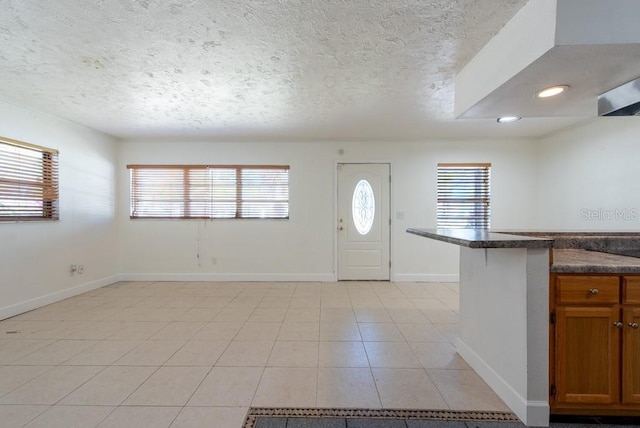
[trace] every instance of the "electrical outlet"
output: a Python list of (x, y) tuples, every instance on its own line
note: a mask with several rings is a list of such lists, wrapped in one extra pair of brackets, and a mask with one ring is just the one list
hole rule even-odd
[(84, 265), (78, 265), (77, 269), (77, 273), (81, 275), (84, 274)]
[(78, 265), (72, 264), (69, 269), (70, 275), (74, 275), (74, 274), (78, 273)]

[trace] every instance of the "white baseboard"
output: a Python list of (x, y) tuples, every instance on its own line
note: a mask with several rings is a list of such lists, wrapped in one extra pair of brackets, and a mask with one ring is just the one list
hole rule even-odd
[(529, 426), (542, 427), (549, 426), (550, 408), (548, 402), (544, 401), (533, 401), (529, 400), (527, 404), (527, 409), (526, 424)]
[(0, 309), (0, 320), (12, 317), (41, 307), (50, 304), (108, 285), (118, 282), (120, 279), (119, 274), (109, 277), (68, 288), (48, 294), (22, 302), (1, 308)]
[[(226, 273), (222, 274), (216, 273), (125, 273), (119, 275), (119, 280), (124, 281), (205, 281), (220, 282), (227, 281), (232, 282), (236, 281), (241, 282), (259, 281), (288, 282), (335, 282), (336, 278), (334, 274), (299, 274), (277, 273), (248, 274), (246, 273)], [(446, 275), (442, 274), (397, 274), (392, 276), (392, 281), (397, 282), (443, 282), (450, 283), (459, 282), (459, 275), (455, 274)]]
[(528, 426), (535, 426), (544, 427), (549, 426), (549, 420), (550, 410), (548, 402), (544, 401), (529, 401), (524, 398), (476, 353), (459, 338), (457, 338), (455, 343), (457, 351), (462, 357), (505, 403), (522, 422)]
[(459, 282), (459, 274), (394, 274), (392, 277), (392, 281), (397, 282), (444, 282), (448, 283), (453, 282)]
[(202, 281), (221, 282), (225, 281), (234, 282), (234, 281), (241, 282), (261, 281), (268, 282), (332, 282), (336, 280), (333, 274), (276, 274), (270, 273), (258, 274), (236, 273), (226, 273), (222, 274), (212, 273), (125, 273), (119, 275), (119, 281)]

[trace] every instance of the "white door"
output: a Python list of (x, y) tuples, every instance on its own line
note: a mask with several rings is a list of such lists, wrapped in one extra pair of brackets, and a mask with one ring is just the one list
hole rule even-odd
[(338, 171), (338, 276), (338, 280), (390, 280), (390, 164), (338, 164)]

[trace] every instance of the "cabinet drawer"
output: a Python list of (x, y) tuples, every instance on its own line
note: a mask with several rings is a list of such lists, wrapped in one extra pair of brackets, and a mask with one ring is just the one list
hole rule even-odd
[(637, 277), (633, 276), (627, 276), (623, 278), (623, 303), (640, 304), (640, 276)]
[(556, 280), (556, 295), (558, 304), (570, 304), (574, 303), (585, 304), (602, 304), (609, 303), (614, 304), (619, 302), (619, 276), (584, 276), (558, 276)]

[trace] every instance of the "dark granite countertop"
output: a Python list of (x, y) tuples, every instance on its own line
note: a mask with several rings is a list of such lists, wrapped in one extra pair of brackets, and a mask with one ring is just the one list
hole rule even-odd
[(553, 248), (553, 261), (549, 272), (564, 273), (632, 274), (640, 274), (640, 258), (612, 254), (601, 252), (611, 248), (640, 248), (640, 234), (636, 232), (572, 232), (550, 231), (505, 231), (495, 232), (484, 230), (460, 229), (419, 229), (409, 228), (406, 232), (432, 239), (471, 248)]
[(624, 237), (637, 237), (640, 235), (640, 231), (636, 230), (620, 231), (594, 230), (564, 230), (542, 229), (538, 230), (534, 229), (520, 230), (522, 229), (493, 229), (493, 231), (501, 233), (520, 235), (526, 236), (543, 237), (607, 237), (611, 236)]
[(523, 236), (547, 238), (554, 240), (553, 249), (586, 249), (596, 251), (605, 251), (612, 248), (623, 249), (636, 249), (640, 250), (640, 232), (630, 232), (582, 231), (511, 231), (499, 230), (496, 232)]
[(421, 229), (409, 228), (406, 232), (424, 237), (461, 246), (472, 248), (550, 248), (553, 243), (553, 239), (548, 239), (515, 235), (472, 229)]
[(565, 273), (600, 273), (623, 274), (640, 274), (640, 258), (615, 255), (601, 252), (578, 249), (553, 249), (553, 262), (550, 268), (550, 272)]

